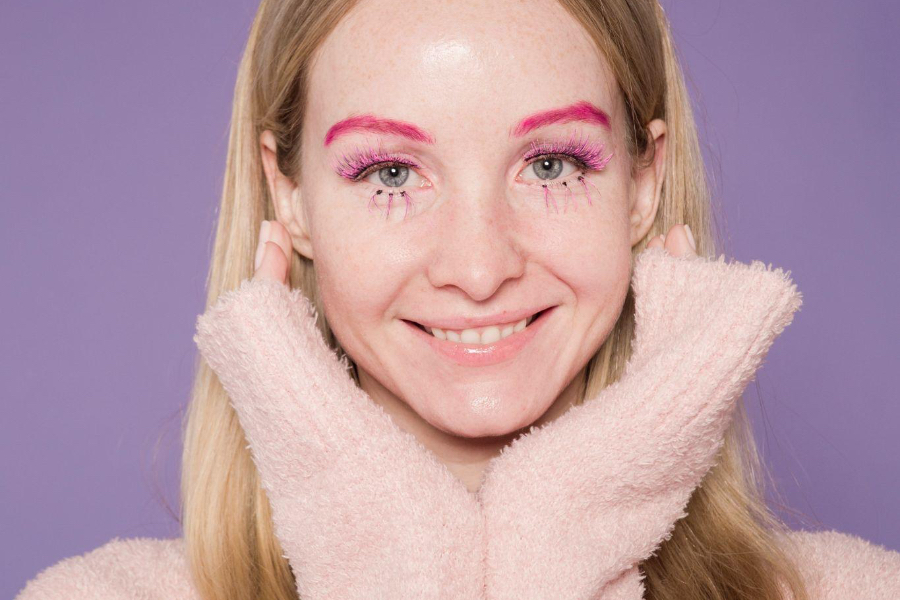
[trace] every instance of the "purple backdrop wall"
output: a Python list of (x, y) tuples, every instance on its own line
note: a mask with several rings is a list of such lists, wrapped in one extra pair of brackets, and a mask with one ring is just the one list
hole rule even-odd
[[(0, 423), (1, 597), (11, 597), (40, 570), (61, 559), (89, 551), (116, 536), (178, 537), (180, 528), (161, 498), (177, 513), (180, 412), (187, 400), (194, 358), (193, 321), (203, 308), (203, 288), (226, 148), (230, 102), (237, 63), (256, 4), (251, 1), (121, 3), (86, 0), (5, 3), (0, 24), (0, 281), (0, 378), (4, 413)], [(740, 3), (707, 0), (665, 1), (686, 64), (711, 167), (716, 174), (730, 238), (726, 253), (740, 260), (758, 259), (789, 269), (804, 295), (804, 307), (774, 346), (757, 380), (746, 391), (761, 447), (789, 506), (809, 516), (803, 523), (788, 515), (791, 524), (839, 529), (900, 550), (900, 456), (898, 391), (890, 376), (900, 356), (900, 327), (896, 307), (900, 255), (895, 228), (900, 219), (897, 188), (898, 80), (900, 5), (890, 0), (847, 3), (834, 0)]]

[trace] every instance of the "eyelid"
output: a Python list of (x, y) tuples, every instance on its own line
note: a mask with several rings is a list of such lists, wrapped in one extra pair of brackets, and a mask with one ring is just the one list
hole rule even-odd
[(554, 158), (568, 161), (574, 163), (576, 167), (583, 170), (590, 167), (581, 159), (577, 156), (565, 153), (558, 153), (546, 153), (534, 155), (527, 158), (528, 161), (526, 166), (528, 166), (543, 159)]
[(358, 147), (348, 153), (344, 153), (338, 158), (333, 161), (333, 168), (338, 175), (351, 181), (358, 181), (377, 169), (396, 164), (413, 168), (421, 168), (419, 164), (411, 158), (400, 153), (386, 151), (379, 145), (377, 149), (367, 145), (362, 148)]
[(612, 157), (612, 152), (604, 158), (605, 143), (593, 140), (587, 135), (582, 136), (579, 130), (574, 130), (568, 139), (541, 139), (532, 141), (530, 149), (522, 158), (533, 163), (541, 157), (551, 157), (571, 160), (585, 169), (596, 171), (602, 170)]
[(391, 160), (389, 161), (384, 161), (373, 163), (365, 167), (359, 174), (354, 176), (353, 181), (361, 181), (373, 173), (383, 168), (394, 166), (405, 166), (409, 168), (420, 168), (418, 164), (411, 161), (401, 160)]

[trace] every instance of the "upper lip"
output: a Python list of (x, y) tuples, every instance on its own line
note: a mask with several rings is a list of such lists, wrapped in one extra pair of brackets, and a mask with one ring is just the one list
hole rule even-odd
[(516, 323), (539, 312), (551, 307), (552, 304), (541, 308), (537, 308), (503, 311), (490, 315), (479, 317), (457, 317), (416, 319), (414, 322), (429, 328), (438, 328), (444, 330), (458, 330), (473, 329), (490, 325), (496, 325), (508, 323)]

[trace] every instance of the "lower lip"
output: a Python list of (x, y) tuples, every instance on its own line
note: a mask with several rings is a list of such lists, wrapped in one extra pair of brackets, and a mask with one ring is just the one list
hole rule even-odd
[(540, 331), (555, 307), (544, 311), (524, 329), (514, 333), (491, 344), (468, 344), (439, 339), (407, 321), (404, 321), (414, 333), (426, 341), (435, 351), (462, 366), (486, 366), (500, 363), (509, 360), (517, 355)]

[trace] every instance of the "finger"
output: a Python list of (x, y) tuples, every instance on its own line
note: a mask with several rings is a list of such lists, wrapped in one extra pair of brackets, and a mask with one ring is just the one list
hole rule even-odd
[(279, 247), (288, 260), (292, 256), (293, 248), (291, 237), (285, 226), (276, 220), (270, 221), (268, 241), (275, 242)]
[(666, 236), (665, 246), (667, 251), (672, 255), (680, 257), (696, 255), (691, 245), (685, 228), (683, 224), (677, 224), (671, 228)]
[(264, 244), (262, 259), (260, 265), (253, 275), (253, 279), (270, 279), (278, 281), (282, 283), (287, 283), (287, 275), (289, 267), (289, 262), (278, 243), (269, 241)]
[(259, 265), (254, 272), (253, 279), (272, 279), (283, 283), (287, 283), (290, 264), (291, 243), (289, 234), (282, 224), (274, 221), (266, 221), (261, 225), (260, 238), (261, 247)]
[(661, 234), (651, 239), (646, 248), (664, 248), (664, 241), (665, 237)]

